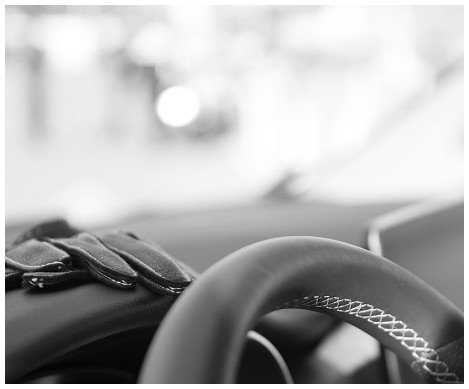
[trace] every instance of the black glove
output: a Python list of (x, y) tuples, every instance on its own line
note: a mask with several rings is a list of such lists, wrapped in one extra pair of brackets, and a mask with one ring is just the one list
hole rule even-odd
[(102, 242), (109, 248), (126, 260), (126, 261), (138, 274), (138, 278), (139, 282), (151, 290), (165, 294), (179, 294), (190, 284), (193, 279), (188, 272), (178, 265), (178, 262), (167, 253), (160, 247), (152, 242), (141, 239), (134, 234), (121, 232), (105, 234), (101, 238)]
[(133, 289), (137, 281), (156, 293), (175, 295), (182, 293), (195, 278), (193, 271), (173, 258), (156, 244), (142, 239), (133, 234), (120, 232), (109, 233), (99, 237), (87, 232), (82, 232), (70, 226), (62, 219), (36, 226), (18, 238), (6, 254), (6, 288), (11, 289), (21, 286), (31, 288), (48, 286), (92, 279), (97, 280), (110, 286), (123, 289)]

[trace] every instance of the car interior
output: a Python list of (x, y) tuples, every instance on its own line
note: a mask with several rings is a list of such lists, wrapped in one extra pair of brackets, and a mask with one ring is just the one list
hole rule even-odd
[(464, 383), (464, 6), (400, 6), (254, 5), (250, 6), (104, 5), (9, 5), (5, 7), (5, 384), (395, 384)]
[[(284, 236), (293, 229), (296, 236), (321, 236), (369, 249), (416, 273), (425, 281), (437, 289), (461, 309), (463, 300), (463, 223), (462, 202), (446, 199), (423, 204), (382, 206), (378, 207), (337, 207), (307, 204), (265, 206), (264, 217), (255, 218), (262, 223), (249, 223), (249, 230), (233, 239), (233, 233), (253, 212), (249, 209), (224, 212), (223, 218), (201, 213), (185, 216), (186, 236), (192, 236), (179, 246), (169, 238), (177, 231), (169, 231), (170, 222), (150, 219), (123, 224), (118, 229), (130, 229), (154, 238), (182, 258), (189, 253), (192, 259), (188, 264), (202, 274), (222, 257), (230, 254), (231, 246), (244, 247), (256, 242)], [(16, 290), (7, 292), (6, 343), (7, 379), (16, 382), (41, 383), (133, 383), (137, 381), (150, 344), (168, 308), (168, 296), (156, 297), (150, 292), (137, 288), (133, 294), (92, 283), (67, 287), (58, 292)], [(420, 377), (390, 351), (366, 334), (344, 321), (324, 313), (287, 309), (273, 312), (262, 317), (248, 333), (236, 378), (238, 383), (296, 383), (319, 382), (350, 383), (422, 382)], [(314, 221), (300, 226), (293, 217), (290, 226), (284, 214), (309, 211)], [(333, 356), (352, 352), (356, 361), (343, 368), (347, 362)], [(354, 342), (330, 341), (354, 336)], [(333, 229), (339, 216), (341, 221), (339, 228)], [(63, 310), (70, 304), (75, 305), (74, 310)], [(70, 331), (76, 329), (65, 337), (64, 331)], [(362, 340), (362, 352), (357, 345)], [(34, 313), (35, 320), (27, 320)]]

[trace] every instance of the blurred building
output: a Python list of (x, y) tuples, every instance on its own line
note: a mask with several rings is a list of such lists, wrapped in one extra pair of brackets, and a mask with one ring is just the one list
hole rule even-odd
[(100, 223), (140, 212), (164, 212), (169, 210), (219, 206), (270, 198), (326, 199), (330, 201), (368, 202), (417, 199), (463, 188), (463, 6), (334, 7), (306, 6), (6, 6), (6, 218), (10, 222), (62, 215), (77, 223)]

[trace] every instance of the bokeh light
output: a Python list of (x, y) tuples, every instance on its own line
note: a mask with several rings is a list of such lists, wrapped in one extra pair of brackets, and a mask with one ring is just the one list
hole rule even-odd
[(155, 106), (156, 112), (161, 121), (167, 125), (173, 127), (181, 127), (186, 126), (195, 120), (199, 113), (200, 109), (200, 103), (197, 94), (189, 88), (184, 86), (173, 86), (163, 91), (155, 102)]

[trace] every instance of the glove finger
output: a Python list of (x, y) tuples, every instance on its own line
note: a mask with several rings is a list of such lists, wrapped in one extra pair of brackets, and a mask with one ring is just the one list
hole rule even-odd
[(21, 277), (22, 271), (17, 270), (6, 267), (5, 270), (5, 289), (8, 290), (19, 288), (21, 286), (21, 282), (22, 278)]
[(14, 246), (18, 245), (28, 240), (35, 238), (39, 240), (44, 237), (57, 238), (64, 237), (62, 238), (70, 237), (80, 232), (81, 231), (69, 225), (65, 220), (61, 219), (55, 219), (53, 220), (47, 221), (36, 225), (23, 233), (14, 240), (13, 245)]
[(174, 259), (175, 261), (182, 270), (185, 271), (185, 272), (191, 280), (191, 282), (197, 279), (198, 273), (191, 267), (185, 263), (176, 259)]
[(83, 232), (70, 238), (57, 239), (47, 238), (47, 241), (68, 252), (73, 255), (73, 259), (82, 267), (87, 269), (93, 278), (114, 287), (126, 289), (134, 288), (137, 277), (137, 273), (118, 255), (103, 244), (98, 238), (88, 232)]
[(145, 285), (147, 288), (159, 293), (168, 294), (181, 294), (193, 279), (183, 268), (179, 266), (175, 259), (173, 258), (160, 247), (154, 243), (140, 239), (134, 235), (121, 232), (116, 232), (107, 234), (101, 237), (103, 243), (122, 257), (136, 270), (139, 276), (139, 282)]
[(26, 288), (41, 288), (53, 285), (69, 283), (75, 280), (88, 280), (92, 278), (88, 270), (82, 269), (74, 269), (69, 271), (63, 272), (44, 272), (24, 273), (22, 276), (22, 286)]
[(24, 272), (45, 271), (63, 271), (72, 265), (72, 261), (69, 254), (47, 242), (39, 241), (35, 239), (32, 239), (14, 247), (5, 254), (5, 262), (8, 267)]

